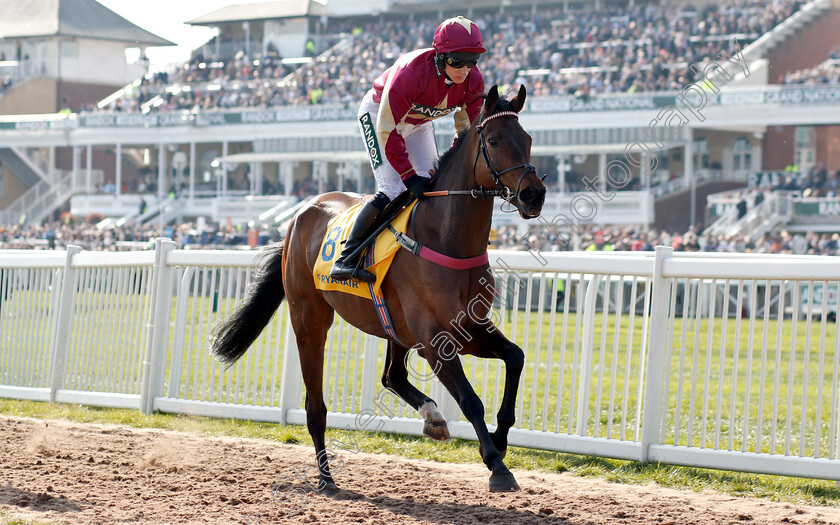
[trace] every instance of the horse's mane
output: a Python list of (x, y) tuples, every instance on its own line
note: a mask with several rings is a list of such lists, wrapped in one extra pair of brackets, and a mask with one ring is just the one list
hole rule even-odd
[[(457, 154), (462, 145), (467, 134), (465, 133), (460, 135), (452, 146), (440, 156), (436, 164), (435, 169), (436, 173), (441, 173)], [(513, 111), (514, 109), (511, 101), (499, 98), (493, 113), (496, 113), (504, 111)], [(486, 97), (486, 95), (482, 95), (482, 97)]]
[(442, 173), (442, 172), (456, 155), (458, 151), (461, 147), (465, 140), (466, 133), (462, 133), (456, 140), (452, 147), (443, 153), (439, 158), (436, 164), (435, 169), (436, 173)]

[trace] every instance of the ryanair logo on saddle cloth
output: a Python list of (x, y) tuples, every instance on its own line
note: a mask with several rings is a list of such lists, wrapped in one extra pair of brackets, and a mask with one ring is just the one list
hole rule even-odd
[[(330, 221), (327, 227), (327, 232), (322, 243), (318, 258), (315, 263), (313, 271), (314, 282), (317, 289), (345, 292), (372, 300), (369, 286), (354, 279), (339, 282), (329, 276), (334, 261), (339, 255), (343, 245), (342, 241), (346, 240), (358, 214), (364, 203), (360, 203), (345, 211)], [(377, 296), (381, 296), (381, 285), (393, 259), (400, 247), (391, 231), (386, 228), (376, 239), (372, 246), (374, 251), (373, 264), (365, 267), (376, 276), (376, 281), (373, 285), (373, 291)], [(390, 224), (397, 232), (405, 233), (411, 210), (417, 201), (404, 210)], [(365, 251), (365, 262), (369, 259)]]
[(382, 157), (373, 123), (369, 113), (364, 113), (359, 119), (363, 132), (363, 137), (371, 162), (372, 169), (375, 169), (382, 164)]

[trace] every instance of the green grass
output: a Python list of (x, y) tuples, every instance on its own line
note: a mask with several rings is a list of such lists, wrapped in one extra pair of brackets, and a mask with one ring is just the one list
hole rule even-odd
[[(756, 497), (788, 503), (840, 507), (840, 485), (834, 482), (789, 477), (735, 473), (715, 470), (640, 463), (511, 447), (506, 458), (508, 467), (553, 473), (568, 472), (573, 475), (607, 480), (612, 482), (630, 484), (646, 484), (650, 483), (683, 490), (700, 491), (709, 489), (738, 496)], [(120, 424), (140, 428), (156, 428), (188, 432), (200, 436), (227, 436), (265, 439), (281, 443), (296, 443), (311, 446), (311, 440), (304, 426), (282, 426), (268, 423), (161, 414), (144, 415), (134, 410), (107, 409), (26, 401), (0, 400), (0, 414), (62, 420), (84, 423)], [(361, 452), (391, 454), (403, 457), (453, 463), (476, 463), (480, 462), (477, 443), (455, 439), (442, 444), (424, 438), (377, 433), (355, 432)], [(345, 431), (328, 430), (327, 438), (342, 439)], [(39, 522), (7, 521), (0, 513), (0, 525), (23, 523), (34, 525)], [(339, 455), (350, 453), (338, 450)]]

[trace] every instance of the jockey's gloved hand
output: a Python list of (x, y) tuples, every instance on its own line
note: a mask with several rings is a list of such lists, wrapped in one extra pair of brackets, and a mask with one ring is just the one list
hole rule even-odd
[(430, 179), (416, 174), (414, 174), (403, 181), (404, 184), (409, 191), (419, 200), (425, 199), (424, 192), (431, 191), (431, 186)]
[(454, 114), (455, 137), (456, 139), (459, 137), (465, 132), (466, 132), (470, 125), (469, 115), (465, 108), (462, 105)]

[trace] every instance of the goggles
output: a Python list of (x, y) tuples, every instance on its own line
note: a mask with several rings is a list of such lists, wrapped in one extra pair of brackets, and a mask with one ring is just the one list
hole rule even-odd
[(458, 69), (465, 67), (474, 68), (477, 64), (480, 54), (476, 53), (451, 53), (444, 55), (445, 63), (453, 68)]

